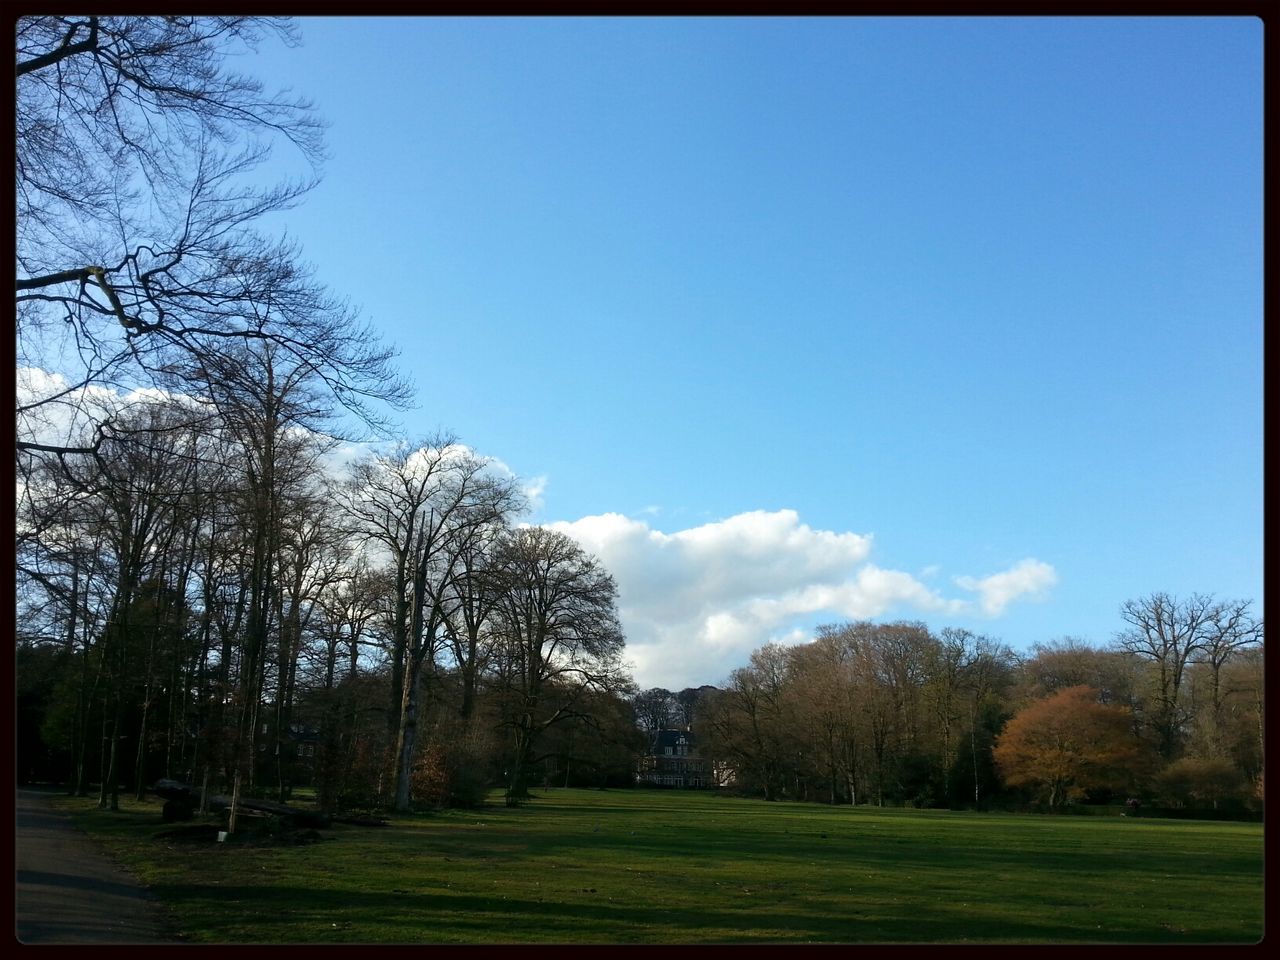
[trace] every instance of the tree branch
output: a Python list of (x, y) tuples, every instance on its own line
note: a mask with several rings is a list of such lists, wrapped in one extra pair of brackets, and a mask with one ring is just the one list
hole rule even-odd
[(48, 53), (17, 64), (16, 75), (20, 77), (28, 73), (54, 65), (72, 56), (96, 50), (98, 45), (98, 17), (94, 16), (88, 18), (89, 35), (86, 39), (77, 43), (71, 43), (72, 39), (84, 24), (76, 23), (69, 29), (60, 47)]

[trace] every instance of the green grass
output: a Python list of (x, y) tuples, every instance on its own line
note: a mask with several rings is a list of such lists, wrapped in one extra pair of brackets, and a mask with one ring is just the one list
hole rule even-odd
[(487, 808), (398, 818), (387, 828), (338, 826), (322, 831), (325, 841), (302, 846), (198, 845), (161, 839), (160, 802), (128, 803), (119, 814), (96, 811), (88, 801), (62, 798), (79, 823), (140, 876), (171, 910), (178, 928), (190, 941), (217, 943), (685, 943), (752, 942), (941, 943), (978, 942), (1233, 943), (1258, 941), (1263, 934), (1263, 844), (1260, 824), (1095, 817), (1062, 817), (779, 804), (686, 792), (549, 790), (525, 806)]

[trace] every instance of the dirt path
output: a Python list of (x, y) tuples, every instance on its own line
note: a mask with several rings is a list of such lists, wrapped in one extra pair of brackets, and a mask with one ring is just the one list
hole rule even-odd
[(98, 850), (87, 837), (74, 828), (69, 817), (49, 805), (51, 793), (34, 788), (18, 788), (15, 801), (16, 939), (23, 944), (80, 943), (165, 943), (178, 942), (169, 929), (165, 915), (153, 896)]

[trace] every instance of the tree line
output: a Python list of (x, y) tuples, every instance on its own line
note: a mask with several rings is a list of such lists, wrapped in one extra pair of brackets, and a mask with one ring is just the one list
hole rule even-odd
[[(169, 401), (155, 401), (118, 416), (115, 423), (138, 431), (128, 444), (109, 438), (100, 447), (106, 467), (31, 453), (18, 511), (19, 691), (33, 729), (25, 762), (84, 791), (98, 781), (102, 806), (115, 806), (122, 781), (140, 793), (160, 776), (286, 798), (299, 782), (315, 786), (321, 805), (385, 805), (401, 811), (428, 795), (443, 803), (473, 800), (493, 782), (503, 782), (513, 801), (525, 796), (558, 726), (576, 729), (583, 772), (618, 759), (591, 760), (594, 739), (632, 737), (625, 697), (634, 687), (620, 661), (624, 641), (615, 611), (616, 583), (600, 563), (564, 534), (514, 523), (522, 504), (516, 481), (446, 435), (366, 454), (337, 476), (323, 466), (324, 439), (261, 415), (261, 407), (247, 402), (235, 424), (209, 417), (197, 433)], [(278, 383), (266, 362), (258, 385)], [(288, 390), (270, 402), (287, 411)]]
[[(1252, 614), (1251, 603), (1196, 595), (1183, 599), (1156, 593), (1124, 603), (1119, 612), (1125, 627), (1104, 647), (1070, 638), (1039, 644), (1023, 656), (991, 637), (949, 627), (935, 633), (919, 622), (833, 624), (819, 628), (814, 641), (796, 646), (765, 645), (720, 686), (699, 696), (693, 726), (702, 753), (733, 765), (738, 789), (769, 799), (948, 807), (1140, 801), (1171, 807), (1260, 807), (1263, 781), (1263, 621)], [(667, 692), (644, 691), (642, 701)]]
[[(271, 93), (227, 64), (268, 39), (296, 43), (295, 27), (280, 17), (22, 16), (16, 24), (16, 507), (18, 776), (57, 779), (113, 808), (124, 785), (139, 793), (160, 776), (287, 799), (298, 784), (312, 785), (325, 809), (474, 802), (495, 782), (517, 803), (534, 783), (629, 784), (647, 728), (679, 716), (761, 796), (855, 803), (981, 804), (1019, 789), (1052, 803), (1137, 789), (1211, 803), (1247, 797), (1262, 778), (1261, 625), (1245, 603), (1156, 595), (1124, 606), (1127, 629), (1106, 649), (1063, 640), (1021, 658), (990, 638), (909, 623), (828, 625), (805, 646), (761, 648), (718, 689), (638, 692), (624, 670), (613, 577), (567, 537), (518, 522), (525, 508), (517, 481), (449, 434), (395, 438), (388, 419), (414, 396), (394, 353), (268, 224), (304, 199), (323, 163), (323, 125), (307, 101)], [(309, 174), (264, 184), (260, 169), (280, 145), (297, 151)], [(342, 471), (327, 465), (342, 440), (382, 440)], [(1111, 751), (1082, 762), (1065, 734), (1083, 730)]]
[[(566, 536), (518, 524), (523, 505), (517, 481), (448, 435), (396, 439), (388, 412), (407, 408), (414, 391), (395, 366), (395, 354), (268, 224), (304, 199), (324, 160), (323, 124), (306, 100), (271, 93), (229, 64), (267, 40), (297, 43), (294, 25), (277, 17), (29, 16), (16, 29), (17, 360), (17, 644), (20, 776), (55, 776), (82, 793), (98, 782), (101, 805), (115, 808), (122, 784), (140, 792), (158, 776), (286, 798), (299, 781), (313, 783), (325, 807), (367, 804), (406, 809), (413, 798), (464, 801), (490, 782), (503, 781), (513, 802), (526, 795), (547, 747), (561, 732), (579, 730), (574, 754), (593, 776), (615, 776), (612, 754), (589, 744), (630, 735), (615, 728), (626, 685), (612, 576)], [(295, 179), (264, 184), (260, 168), (281, 145), (295, 150), (307, 172)], [(382, 440), (340, 475), (325, 467), (326, 458), (340, 440)]]

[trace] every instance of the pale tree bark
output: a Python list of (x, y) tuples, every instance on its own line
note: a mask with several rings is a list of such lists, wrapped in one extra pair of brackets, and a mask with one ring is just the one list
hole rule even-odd
[(372, 456), (354, 465), (345, 505), (358, 534), (389, 557), (393, 604), (391, 628), (392, 700), (388, 718), (394, 737), (390, 758), (394, 778), (393, 809), (408, 810), (424, 679), (434, 672), (447, 624), (457, 616), (460, 600), (455, 584), (480, 531), (501, 520), (519, 505), (514, 483), (493, 473), (488, 462), (460, 444), (451, 435), (439, 435), (415, 444), (402, 443), (390, 452)]

